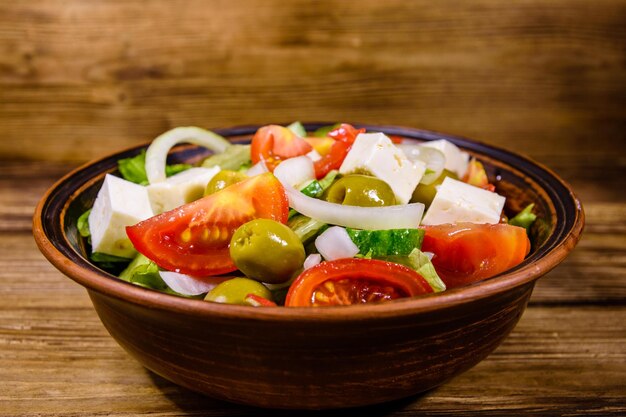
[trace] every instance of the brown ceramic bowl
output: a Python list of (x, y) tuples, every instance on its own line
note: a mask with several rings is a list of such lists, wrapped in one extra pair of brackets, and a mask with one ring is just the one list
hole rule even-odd
[[(549, 169), (524, 157), (502, 149), (457, 137), (419, 130), (385, 126), (364, 126), (369, 129), (418, 140), (448, 139), (478, 157), (485, 165), (491, 180), (496, 182), (498, 191), (507, 195), (507, 210), (516, 211), (533, 201), (541, 219), (531, 231), (532, 251), (524, 262), (506, 273), (473, 285), (437, 294), (373, 305), (319, 308), (249, 307), (219, 304), (181, 298), (146, 289), (122, 281), (90, 264), (76, 229), (76, 218), (92, 204), (105, 173), (116, 171), (116, 160), (137, 154), (144, 146), (132, 148), (84, 165), (58, 181), (46, 194), (37, 207), (34, 218), (34, 235), (41, 252), (63, 273), (86, 288), (105, 327), (123, 348), (147, 368), (177, 384), (220, 399), (262, 407), (304, 409), (317, 409), (361, 406), (407, 397), (437, 386), (477, 364), (498, 346), (518, 322), (528, 302), (536, 280), (559, 264), (574, 247), (582, 232), (584, 220), (582, 206), (568, 185)], [(208, 153), (204, 150), (184, 145), (171, 153), (172, 161), (197, 161)], [(247, 141), (258, 127), (238, 127), (217, 132), (235, 141)], [(307, 124), (307, 129), (312, 131), (323, 124)]]

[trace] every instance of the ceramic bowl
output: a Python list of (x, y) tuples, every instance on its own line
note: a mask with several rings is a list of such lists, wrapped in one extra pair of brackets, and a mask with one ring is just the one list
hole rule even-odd
[[(476, 365), (494, 350), (512, 330), (525, 310), (536, 280), (559, 264), (575, 246), (583, 230), (584, 216), (581, 204), (569, 186), (551, 170), (525, 157), (496, 147), (454, 136), (401, 127), (361, 125), (371, 130), (421, 141), (446, 138), (481, 160), (498, 191), (508, 196), (506, 209), (514, 213), (532, 201), (540, 218), (531, 232), (532, 251), (524, 262), (510, 271), (475, 284), (437, 294), (379, 304), (321, 308), (250, 307), (219, 304), (182, 298), (142, 288), (120, 280), (90, 263), (76, 228), (77, 217), (91, 206), (105, 174), (116, 171), (116, 160), (137, 154), (145, 145), (122, 151), (79, 167), (54, 184), (40, 202), (34, 216), (34, 236), (41, 251), (61, 272), (85, 287), (102, 322), (113, 338), (145, 367), (177, 384), (219, 399), (261, 407), (295, 409), (317, 409), (362, 406), (407, 397), (435, 387)], [(208, 151), (191, 146), (174, 148), (170, 156), (171, 161), (197, 161), (206, 156)], [(258, 126), (224, 129), (217, 132), (236, 142), (248, 141)], [(323, 124), (306, 124), (309, 131)]]

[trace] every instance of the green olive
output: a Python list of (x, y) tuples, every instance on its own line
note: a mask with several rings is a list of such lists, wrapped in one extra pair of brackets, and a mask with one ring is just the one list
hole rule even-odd
[(432, 202), (434, 198), (437, 191), (436, 187), (442, 183), (447, 176), (454, 179), (458, 179), (458, 176), (454, 172), (444, 169), (441, 175), (432, 183), (428, 185), (422, 184), (418, 184), (413, 193), (410, 202), (412, 203), (419, 202), (424, 204), (428, 208)]
[(220, 303), (246, 305), (245, 298), (248, 294), (253, 294), (267, 299), (272, 300), (272, 296), (271, 291), (262, 284), (256, 281), (246, 278), (233, 278), (221, 283), (214, 288), (206, 295), (205, 300)]
[(305, 257), (305, 251), (302, 243), (294, 231), (285, 225), (270, 219), (255, 219), (240, 226), (232, 236), (230, 244), (230, 255), (237, 268), (248, 277), (258, 281), (270, 283), (280, 283), (288, 281), (296, 270), (302, 267)]
[(230, 185), (234, 184), (243, 180), (247, 178), (245, 174), (241, 172), (229, 170), (221, 170), (209, 181), (206, 187), (204, 192), (204, 196), (212, 194), (225, 188)]
[(396, 205), (395, 193), (387, 183), (375, 177), (366, 175), (354, 174), (347, 175), (339, 179), (328, 188), (322, 197), (329, 202), (346, 205), (368, 207)]

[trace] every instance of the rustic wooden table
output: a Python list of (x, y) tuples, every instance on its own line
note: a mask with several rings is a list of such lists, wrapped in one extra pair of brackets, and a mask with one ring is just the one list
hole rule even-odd
[(394, 0), (332, 1), (138, 1), (27, 0), (0, 4), (0, 416), (153, 415), (293, 415), (288, 413), (252, 409), (210, 399), (182, 389), (142, 368), (117, 345), (101, 325), (83, 288), (56, 271), (39, 253), (31, 235), (31, 218), (35, 204), (52, 182), (81, 162), (148, 139), (170, 127), (193, 124), (208, 127), (296, 120), (342, 120), (405, 125), (469, 136), (524, 153), (550, 166), (572, 184), (584, 204), (587, 222), (581, 242), (566, 261), (538, 282), (528, 308), (515, 330), (493, 354), (468, 372), (423, 395), (358, 411), (363, 415), (470, 415), (626, 415), (626, 134), (626, 5), (623, 0), (597, 2), (564, 0), (512, 2), (485, 0), (466, 3)]

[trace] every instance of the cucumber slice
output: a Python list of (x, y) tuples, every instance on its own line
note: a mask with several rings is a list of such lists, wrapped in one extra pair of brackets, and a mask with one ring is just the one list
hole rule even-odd
[(378, 230), (364, 230), (345, 228), (351, 239), (357, 246), (360, 254), (376, 258), (390, 256), (407, 256), (415, 249), (421, 248), (424, 235), (424, 230), (420, 229), (400, 229)]

